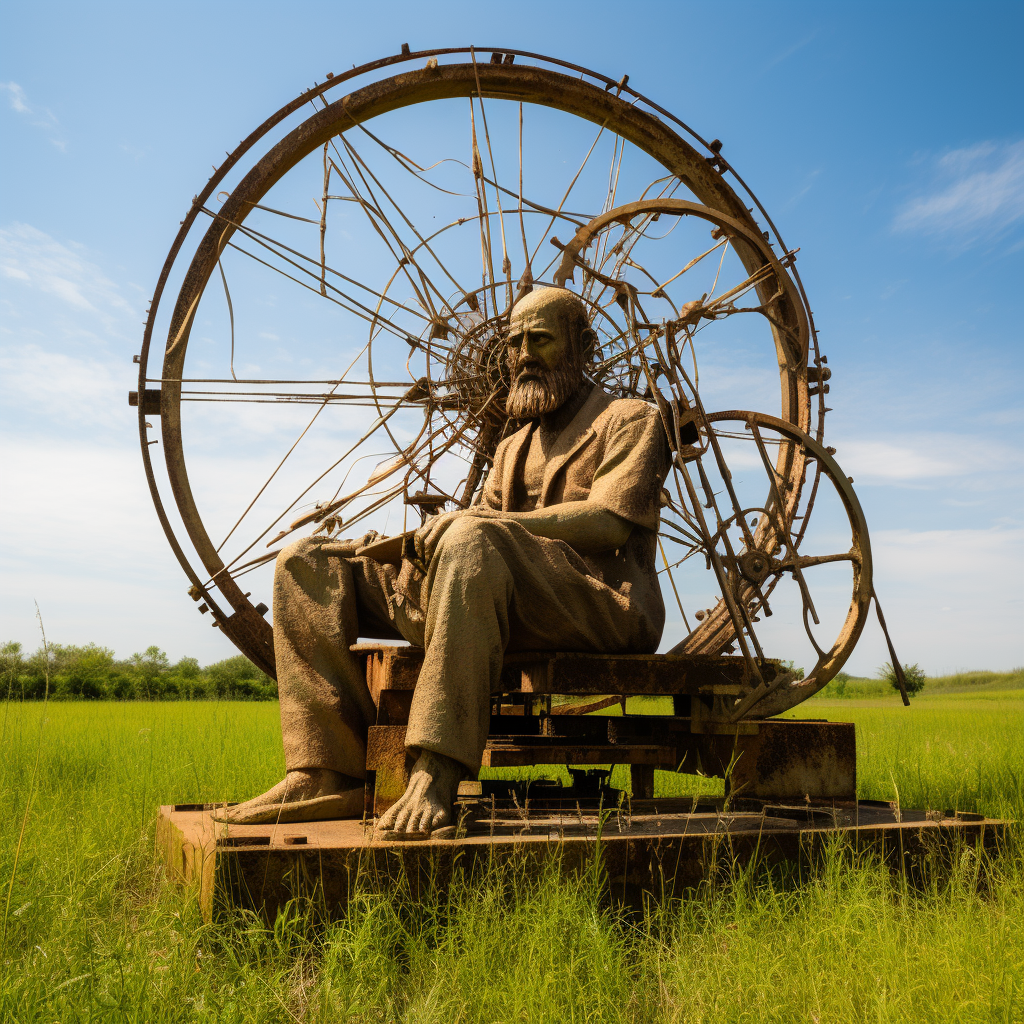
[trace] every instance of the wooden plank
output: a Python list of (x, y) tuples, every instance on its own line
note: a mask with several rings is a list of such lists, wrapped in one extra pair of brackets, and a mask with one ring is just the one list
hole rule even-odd
[[(671, 655), (612, 655), (566, 652), (553, 652), (549, 654), (516, 654), (505, 657), (508, 668), (521, 665), (521, 692), (584, 695), (622, 694), (627, 695), (662, 695), (710, 693), (738, 693), (749, 687), (748, 668), (743, 658)], [(774, 678), (775, 664), (765, 664), (766, 673)]]
[[(738, 695), (750, 689), (749, 670), (743, 658), (736, 656), (711, 656), (603, 654), (572, 652), (507, 652), (499, 693), (560, 694), (585, 696), (626, 695), (695, 695), (699, 694)], [(367, 684), (376, 703), (383, 690), (411, 690), (415, 688), (423, 656), (423, 648), (361, 643), (352, 647), (353, 654), (366, 656)], [(767, 681), (773, 679), (778, 668), (778, 662), (767, 660), (761, 667)]]
[(494, 744), (490, 740), (483, 754), (482, 766), (492, 768), (518, 767), (539, 764), (570, 764), (575, 765), (616, 763), (675, 767), (675, 748), (655, 745), (546, 745)]

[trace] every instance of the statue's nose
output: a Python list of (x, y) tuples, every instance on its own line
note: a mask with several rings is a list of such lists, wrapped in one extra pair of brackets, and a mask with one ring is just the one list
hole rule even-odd
[(530, 337), (528, 333), (524, 333), (521, 341), (518, 346), (513, 346), (511, 350), (514, 359), (517, 365), (531, 358), (530, 349)]

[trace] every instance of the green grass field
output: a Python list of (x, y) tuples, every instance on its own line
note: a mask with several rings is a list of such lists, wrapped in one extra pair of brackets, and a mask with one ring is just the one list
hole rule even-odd
[[(417, 905), (399, 894), (359, 899), (344, 922), (318, 929), (298, 913), (267, 928), (247, 917), (204, 926), (193, 894), (164, 884), (153, 851), (153, 824), (157, 803), (245, 798), (277, 780), (282, 770), (276, 703), (63, 702), (0, 705), (0, 914), (0, 1019), (22, 1022), (119, 1021), (672, 1021), (759, 1022), (1022, 1021), (1024, 1015), (1024, 834), (1013, 829), (1001, 855), (983, 866), (965, 849), (952, 870), (915, 890), (876, 865), (833, 856), (814, 873), (786, 880), (755, 868), (728, 885), (629, 920), (607, 906), (595, 879), (493, 879)], [(929, 687), (905, 710), (894, 696), (811, 700), (797, 714), (857, 722), (861, 797), (899, 801), (905, 806), (967, 809), (1024, 818), (1024, 689), (1001, 689), (999, 678), (965, 688)], [(659, 785), (681, 792), (714, 792), (717, 782), (659, 774)]]

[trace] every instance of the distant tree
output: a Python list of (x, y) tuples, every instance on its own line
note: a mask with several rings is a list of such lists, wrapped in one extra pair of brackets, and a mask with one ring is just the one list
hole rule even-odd
[(0, 700), (40, 700), (47, 692), (47, 678), (50, 698), (61, 699), (153, 700), (217, 698), (241, 700), (274, 700), (278, 696), (276, 682), (241, 655), (202, 668), (196, 658), (184, 657), (172, 665), (164, 651), (154, 645), (124, 660), (117, 660), (113, 651), (92, 643), (83, 646), (52, 644), (26, 657), (21, 644), (12, 641), (0, 643)]
[(130, 673), (115, 667), (108, 678), (106, 689), (106, 695), (109, 699), (122, 700), (130, 700), (137, 696), (135, 685), (135, 681)]
[(171, 668), (173, 673), (180, 678), (185, 679), (192, 679), (198, 677), (202, 671), (197, 658), (185, 656)]
[(55, 668), (54, 661), (58, 646), (50, 645), (48, 661), (46, 650), (41, 646), (23, 662), (20, 679), (20, 687), (23, 699), (43, 699), (47, 689), (47, 678), (48, 672), (52, 677)]
[(84, 646), (52, 644), (51, 651), (54, 695), (58, 697), (72, 697), (94, 699), (106, 696), (108, 683), (114, 664), (114, 651), (91, 643)]
[(207, 679), (196, 658), (186, 656), (172, 666), (166, 679), (165, 697), (173, 692), (176, 697), (184, 699), (200, 699), (207, 696), (209, 688)]
[(271, 699), (277, 696), (276, 683), (243, 656), (239, 655), (206, 667), (206, 672), (216, 697), (228, 699)]
[(851, 677), (848, 673), (842, 672), (838, 672), (822, 691), (822, 695), (841, 699), (850, 696), (848, 692), (848, 685)]
[(24, 659), (22, 653), (22, 645), (18, 642), (11, 641), (0, 644), (0, 677), (3, 683), (3, 690), (6, 695), (7, 699), (20, 695), (19, 683), (24, 664)]
[[(926, 674), (916, 662), (912, 665), (904, 663), (902, 667), (905, 680), (905, 686), (908, 696), (912, 697), (924, 688), (926, 680)], [(877, 674), (879, 678), (888, 683), (894, 691), (899, 692), (899, 683), (892, 663), (885, 663), (879, 669)]]
[(136, 695), (149, 699), (159, 699), (164, 689), (164, 678), (170, 667), (169, 659), (163, 651), (155, 646), (149, 646), (143, 654), (136, 653), (131, 656), (129, 663), (135, 684)]

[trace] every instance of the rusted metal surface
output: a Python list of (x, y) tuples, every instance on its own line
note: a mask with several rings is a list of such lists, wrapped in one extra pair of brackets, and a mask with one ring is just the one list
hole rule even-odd
[[(161, 409), (161, 393), (160, 389), (151, 389), (147, 388), (142, 392), (143, 396), (143, 400), (141, 404), (141, 409), (142, 415), (152, 415), (156, 416), (160, 415)], [(140, 407), (139, 391), (130, 391), (128, 397), (128, 403), (130, 407)]]
[[(310, 898), (330, 917), (341, 917), (355, 891), (394, 892), (397, 885), (416, 899), (441, 892), (455, 880), (471, 881), (500, 864), (530, 876), (553, 867), (570, 875), (593, 869), (595, 857), (606, 874), (608, 898), (640, 908), (645, 898), (680, 897), (700, 886), (729, 878), (734, 870), (755, 862), (768, 867), (785, 862), (813, 867), (838, 838), (862, 852), (874, 852), (893, 869), (913, 880), (923, 865), (951, 855), (966, 844), (993, 849), (1005, 831), (1005, 823), (991, 819), (966, 821), (941, 812), (903, 810), (897, 815), (888, 806), (862, 802), (848, 807), (761, 805), (746, 811), (701, 806), (691, 815), (681, 802), (639, 801), (600, 819), (596, 811), (500, 809), (493, 821), (484, 816), (461, 839), (414, 842), (377, 842), (362, 821), (334, 821), (284, 826), (224, 826), (212, 821), (208, 812), (161, 807), (157, 825), (157, 851), (170, 879), (197, 887), (204, 918), (209, 921), (234, 908), (251, 909), (270, 921), (292, 898)], [(238, 845), (217, 845), (221, 838), (232, 838)]]
[[(830, 451), (797, 427), (777, 417), (742, 411), (724, 411), (708, 415), (708, 422), (721, 424), (732, 421), (749, 426), (767, 426), (795, 442), (793, 448), (799, 450), (799, 473), (804, 474), (807, 459), (812, 459), (834, 487), (848, 519), (852, 542), (849, 550), (830, 555), (850, 562), (853, 570), (851, 602), (842, 628), (829, 648), (821, 652), (816, 664), (803, 679), (774, 685), (772, 680), (765, 679), (765, 685), (747, 696), (732, 710), (730, 718), (737, 720), (751, 712), (760, 717), (775, 715), (789, 709), (820, 690), (833, 678), (853, 651), (867, 621), (873, 594), (873, 567), (867, 524), (850, 480), (836, 462)], [(750, 554), (756, 554), (764, 564), (760, 581), (776, 579), (788, 570), (795, 575), (801, 563), (813, 565), (815, 556), (803, 556), (797, 553), (798, 544), (770, 522), (767, 516), (759, 522)], [(709, 644), (714, 647), (733, 635), (732, 624), (723, 605), (719, 605), (694, 633), (676, 648), (680, 653), (700, 650)], [(752, 587), (750, 573), (737, 561), (730, 569), (725, 585), (732, 588), (738, 601), (758, 606), (757, 591)], [(788, 497), (779, 502), (787, 509), (782, 518), (789, 523), (793, 523), (794, 499)], [(789, 479), (783, 459), (797, 456), (780, 453), (777, 471), (781, 480)]]
[[(253, 208), (288, 171), (326, 141), (389, 110), (441, 99), (472, 96), (479, 88), (487, 95), (551, 106), (612, 128), (680, 177), (703, 202), (758, 230), (742, 202), (703, 157), (663, 122), (620, 98), (583, 81), (535, 67), (465, 64), (409, 72), (366, 87), (316, 113), (288, 135), (258, 162), (231, 194), (194, 255), (180, 291), (171, 320), (161, 376), (164, 382), (163, 443), (167, 473), (177, 506), (192, 543), (207, 572), (236, 611), (244, 612), (249, 602), (231, 578), (204, 524), (189, 483), (182, 442), (180, 409), (183, 368), (192, 324), (199, 302), (229, 239)], [(269, 626), (259, 617), (244, 616), (231, 628), (222, 627), (251, 658), (250, 644), (256, 644), (256, 656), (263, 662), (273, 658)], [(146, 343), (141, 361), (145, 364), (149, 349)], [(148, 464), (148, 449), (145, 445), (144, 458)]]
[(379, 703), (381, 692), (385, 690), (414, 690), (424, 655), (423, 648), (408, 646), (391, 646), (372, 644), (357, 644), (349, 648), (354, 654), (366, 656), (367, 685), (374, 702)]
[(366, 805), (368, 812), (375, 816), (383, 814), (404, 792), (408, 783), (413, 761), (405, 745), (406, 726), (402, 725), (379, 725), (370, 727), (368, 732), (366, 766), (368, 777), (366, 787)]
[(730, 795), (796, 802), (806, 799), (856, 800), (856, 762), (855, 729), (853, 723), (833, 723), (787, 720), (769, 720), (759, 723), (756, 734), (725, 735), (680, 734), (676, 749), (681, 771), (694, 771), (726, 780)]
[(655, 778), (654, 765), (643, 765), (632, 762), (630, 768), (631, 795), (635, 800), (650, 799), (654, 797), (654, 788)]
[[(722, 701), (752, 690), (741, 681), (745, 667), (741, 658), (702, 658), (690, 656), (609, 656), (529, 652), (510, 655), (502, 678), (505, 694), (518, 682), (523, 694), (589, 694), (613, 691), (626, 695), (691, 693), (694, 715), (560, 715), (557, 708), (523, 716), (525, 708), (504, 708), (507, 713), (491, 716), (491, 732), (482, 767), (517, 767), (535, 764), (633, 764), (728, 779), (730, 792), (763, 798), (800, 800), (808, 797), (853, 800), (856, 795), (856, 754), (853, 724), (788, 720), (724, 721)], [(368, 685), (378, 706), (378, 721), (368, 734), (367, 769), (375, 774), (376, 792), (367, 804), (379, 815), (401, 795), (408, 781), (409, 757), (405, 747), (405, 725), (423, 654), (421, 648), (363, 644), (351, 649), (366, 658)]]

